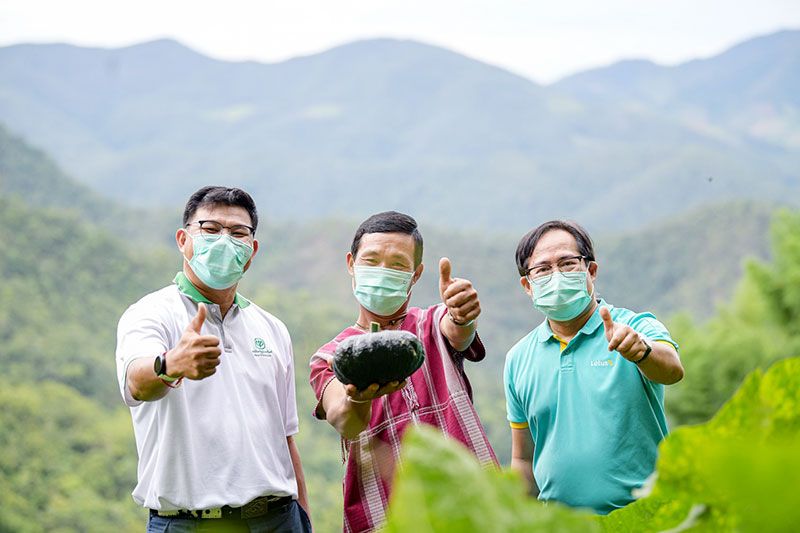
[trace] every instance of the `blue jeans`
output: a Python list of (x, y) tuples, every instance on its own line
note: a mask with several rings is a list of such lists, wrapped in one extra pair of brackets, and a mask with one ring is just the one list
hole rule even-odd
[(303, 508), (295, 500), (290, 504), (285, 506), (264, 516), (250, 519), (198, 519), (151, 516), (148, 521), (147, 533), (268, 533), (311, 533), (310, 519)]

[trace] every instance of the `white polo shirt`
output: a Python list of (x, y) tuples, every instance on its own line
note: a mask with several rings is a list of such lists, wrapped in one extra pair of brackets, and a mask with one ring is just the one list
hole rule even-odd
[[(116, 359), (121, 394), (131, 411), (139, 459), (137, 484), (132, 494), (137, 503), (151, 509), (164, 510), (213, 508), (225, 505), (240, 506), (260, 496), (268, 495), (297, 497), (297, 485), (286, 438), (298, 432), (292, 347), (288, 331), (281, 321), (239, 295), (222, 321), (219, 306), (205, 299), (181, 272), (176, 276), (174, 284), (144, 297), (125, 311), (118, 324)], [(175, 347), (202, 300), (209, 310), (201, 334), (220, 337), (222, 351), (221, 362), (214, 375), (199, 381), (184, 379), (180, 388), (169, 390), (164, 399), (148, 402), (134, 401), (126, 384), (126, 371), (132, 360), (139, 358), (151, 359)]]

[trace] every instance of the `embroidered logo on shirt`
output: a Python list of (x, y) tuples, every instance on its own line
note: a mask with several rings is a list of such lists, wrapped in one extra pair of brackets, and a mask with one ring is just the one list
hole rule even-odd
[(613, 367), (614, 363), (613, 359), (609, 358), (610, 359), (603, 359), (593, 360), (590, 362), (590, 366), (593, 367)]
[(253, 348), (252, 352), (253, 356), (263, 356), (272, 357), (273, 353), (272, 349), (268, 348), (265, 341), (261, 338), (255, 336), (253, 343)]

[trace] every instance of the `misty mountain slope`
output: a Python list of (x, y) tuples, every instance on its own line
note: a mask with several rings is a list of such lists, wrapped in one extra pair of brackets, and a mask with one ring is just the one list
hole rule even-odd
[(752, 141), (772, 144), (785, 149), (800, 148), (800, 30), (787, 30), (746, 41), (714, 57), (690, 61), (674, 67), (659, 66), (648, 61), (630, 60), (576, 74), (560, 81), (553, 86), (581, 100), (592, 99), (609, 102), (635, 102), (640, 105), (651, 106), (676, 115), (688, 126), (721, 138), (744, 137)]
[[(224, 62), (207, 58), (173, 41), (163, 40), (112, 50), (82, 48), (64, 45), (22, 45), (0, 48), (0, 119), (33, 143), (46, 149), (66, 170), (113, 198), (140, 205), (175, 205), (200, 186), (210, 183), (237, 184), (247, 189), (278, 218), (331, 216), (360, 218), (382, 209), (407, 210), (452, 227), (518, 230), (552, 217), (572, 217), (599, 231), (621, 229), (679, 213), (687, 207), (750, 197), (770, 200), (800, 198), (797, 154), (764, 138), (754, 139), (723, 127), (708, 108), (701, 122), (693, 123), (680, 113), (633, 99), (610, 100), (556, 86), (543, 87), (502, 70), (443, 49), (411, 41), (381, 39), (352, 43), (318, 54), (274, 64)], [(777, 62), (766, 38), (756, 56), (769, 65)], [(725, 62), (735, 49), (705, 63)], [(667, 78), (684, 76), (681, 66)]]

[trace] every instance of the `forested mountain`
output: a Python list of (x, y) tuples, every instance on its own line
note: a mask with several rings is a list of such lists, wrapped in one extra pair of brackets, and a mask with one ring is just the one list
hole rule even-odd
[[(26, 287), (32, 279), (39, 292), (8, 298), (40, 303), (55, 297), (83, 319), (76, 322), (76, 339), (90, 334), (93, 312), (96, 320), (116, 315), (137, 297), (168, 282), (179, 263), (171, 236), (179, 222), (179, 212), (138, 211), (102, 198), (64, 175), (46, 156), (0, 129), (0, 188), (9, 253), (2, 261), (9, 270), (9, 287)], [(767, 231), (773, 206), (748, 203), (714, 205), (622, 234), (597, 234), (596, 251), (599, 264), (598, 292), (610, 301), (634, 309), (649, 309), (664, 317), (683, 310), (699, 318), (710, 316), (718, 304), (729, 299), (747, 256), (766, 258), (769, 252)], [(513, 255), (521, 234), (445, 229), (419, 217), (425, 241), (426, 271), (413, 292), (416, 305), (430, 305), (439, 301), (437, 260), (445, 255), (453, 261), (454, 275), (471, 279), (480, 292), (484, 310), (481, 332), (494, 354), (488, 364), (498, 372), (506, 349), (541, 320), (520, 288)], [(359, 219), (325, 219), (303, 223), (275, 220), (261, 205), (263, 221), (258, 233), (262, 251), (241, 286), (244, 293), (268, 296), (276, 291), (289, 291), (310, 307), (314, 301), (327, 301), (330, 313), (348, 321), (356, 309), (343, 261)], [(107, 304), (110, 289), (119, 302), (109, 307), (91, 302), (94, 297)], [(114, 335), (110, 330), (99, 338), (106, 347)], [(42, 323), (56, 320), (54, 316), (41, 316)], [(89, 315), (77, 311), (81, 305), (87, 305)], [(25, 262), (12, 263), (16, 256)], [(277, 297), (279, 307), (288, 309)]]
[[(795, 201), (800, 195), (798, 152), (785, 149), (798, 121), (795, 103), (797, 32), (785, 32), (746, 43), (697, 66), (652, 67), (666, 75), (645, 77), (644, 89), (609, 100), (605, 92), (573, 90), (581, 81), (543, 87), (504, 71), (439, 48), (409, 41), (379, 40), (356, 42), (319, 54), (275, 64), (223, 62), (204, 57), (173, 41), (157, 41), (120, 49), (90, 49), (64, 45), (20, 45), (0, 48), (0, 120), (52, 153), (67, 170), (105, 194), (139, 204), (175, 206), (196, 183), (237, 183), (252, 191), (263, 208), (278, 217), (345, 216), (360, 218), (385, 207), (409, 210), (438, 225), (520, 231), (544, 219), (563, 215), (579, 219), (595, 231), (627, 228), (678, 213), (688, 207), (739, 198)], [(773, 108), (776, 119), (736, 129), (727, 126), (742, 119), (741, 101), (746, 96), (749, 109)], [(751, 67), (749, 89), (724, 88), (743, 56)], [(670, 106), (642, 99), (640, 95), (668, 93)], [(674, 110), (679, 104), (702, 118), (695, 121)], [(755, 135), (778, 124), (781, 134)], [(663, 88), (649, 87), (664, 76)]]
[(83, 221), (102, 226), (112, 233), (140, 242), (146, 242), (149, 248), (158, 243), (169, 243), (169, 231), (177, 218), (177, 210), (148, 210), (125, 206), (106, 198), (67, 176), (49, 156), (12, 134), (0, 123), (0, 200), (19, 199), (29, 206), (39, 208), (57, 208), (64, 213), (68, 212)]

